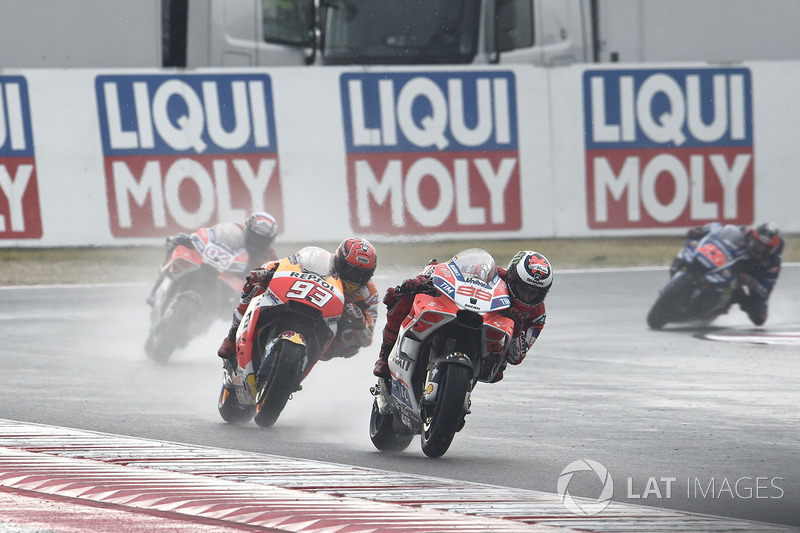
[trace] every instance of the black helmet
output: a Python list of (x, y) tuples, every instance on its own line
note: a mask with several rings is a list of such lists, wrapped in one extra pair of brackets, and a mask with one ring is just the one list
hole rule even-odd
[(751, 229), (746, 236), (747, 248), (749, 253), (755, 257), (765, 257), (775, 252), (781, 243), (780, 231), (776, 224), (768, 222)]
[(553, 272), (550, 263), (545, 256), (537, 252), (528, 250), (518, 252), (510, 262), (507, 271), (506, 282), (510, 294), (515, 301), (526, 307), (532, 308), (543, 302), (552, 285), (553, 279)]
[(247, 219), (245, 223), (245, 245), (249, 254), (263, 256), (271, 246), (278, 232), (278, 225), (274, 218), (269, 213), (263, 212), (253, 212)]

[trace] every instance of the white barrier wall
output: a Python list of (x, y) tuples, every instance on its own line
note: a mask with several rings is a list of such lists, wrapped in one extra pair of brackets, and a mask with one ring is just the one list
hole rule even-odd
[(761, 62), (725, 67), (691, 64), (638, 65), (635, 69), (587, 65), (547, 69), (534, 67), (298, 68), (181, 71), (135, 70), (0, 70), (0, 246), (124, 245), (160, 242), (165, 236), (226, 220), (243, 220), (249, 211), (267, 209), (281, 221), (284, 242), (335, 241), (354, 233), (379, 241), (399, 239), (529, 238), (673, 234), (714, 219), (745, 224), (770, 219), (789, 232), (800, 231), (795, 205), (800, 197), (800, 182), (793, 177), (800, 160), (794, 129), (800, 120), (794, 89), (800, 85), (800, 62)]

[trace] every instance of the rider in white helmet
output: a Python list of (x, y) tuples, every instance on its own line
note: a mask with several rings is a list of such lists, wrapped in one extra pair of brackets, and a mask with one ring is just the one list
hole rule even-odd
[[(514, 365), (520, 364), (544, 327), (546, 317), (544, 301), (552, 285), (553, 279), (553, 270), (545, 256), (535, 251), (528, 250), (518, 252), (511, 260), (506, 270), (498, 266), (498, 274), (506, 282), (512, 305), (503, 313), (513, 320), (515, 325), (512, 341), (506, 361)], [(388, 357), (396, 341), (398, 333), (403, 321), (410, 311), (416, 294), (435, 290), (430, 275), (432, 262), (420, 275), (406, 280), (399, 286), (388, 289), (383, 301), (387, 308), (387, 322), (383, 332), (383, 339), (378, 358), (373, 369), (373, 374), (378, 377), (389, 378)], [(504, 366), (494, 378), (493, 383), (503, 378)]]
[[(220, 222), (207, 230), (214, 233), (214, 241), (218, 245), (227, 247), (233, 256), (239, 255), (242, 251), (246, 251), (248, 256), (248, 267), (242, 274), (242, 278), (252, 269), (262, 264), (266, 261), (277, 259), (277, 255), (272, 245), (278, 233), (278, 225), (274, 217), (266, 212), (254, 212), (248, 216), (244, 223), (230, 222)], [(176, 247), (182, 245), (191, 248), (193, 247), (191, 236), (183, 232), (167, 238), (165, 245), (167, 258), (169, 258)], [(147, 300), (148, 305), (153, 305), (155, 292), (165, 274), (161, 272), (155, 283)]]

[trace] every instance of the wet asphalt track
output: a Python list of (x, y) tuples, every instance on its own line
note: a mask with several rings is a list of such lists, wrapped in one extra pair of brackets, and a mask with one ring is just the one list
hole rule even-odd
[[(585, 457), (605, 465), (614, 480), (614, 500), (762, 521), (800, 525), (800, 386), (800, 349), (796, 346), (717, 342), (696, 337), (705, 330), (678, 327), (659, 332), (647, 330), (644, 317), (667, 273), (663, 270), (559, 273), (548, 303), (548, 325), (530, 357), (497, 385), (479, 385), (473, 396), (473, 413), (443, 459), (427, 460), (415, 440), (405, 453), (389, 457), (374, 450), (367, 436), (372, 366), (378, 343), (353, 358), (318, 365), (273, 429), (226, 426), (216, 411), (220, 365), (214, 353), (227, 324), (220, 322), (162, 367), (147, 360), (141, 347), (147, 331), (147, 309), (143, 301), (149, 287), (138, 285), (93, 287), (7, 288), (0, 290), (0, 327), (3, 331), (0, 418), (63, 426), (163, 440), (207, 445), (552, 492), (564, 467)], [(777, 286), (766, 330), (800, 331), (800, 267), (787, 266)], [(569, 489), (576, 496), (598, 497), (600, 481), (591, 473), (575, 475)], [(736, 311), (714, 323), (718, 328), (751, 329), (744, 313)], [(398, 282), (407, 272), (384, 272), (376, 280), (381, 289)]]

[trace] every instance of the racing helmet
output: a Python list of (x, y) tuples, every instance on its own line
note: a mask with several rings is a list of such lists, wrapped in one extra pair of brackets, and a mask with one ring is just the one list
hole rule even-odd
[(278, 232), (278, 226), (273, 216), (265, 212), (253, 212), (247, 219), (245, 223), (245, 247), (250, 255), (265, 256), (272, 244)]
[(373, 245), (363, 238), (350, 238), (343, 241), (338, 248), (334, 257), (334, 269), (348, 291), (353, 291), (367, 283), (371, 278), (377, 265), (377, 254)]
[(511, 297), (518, 303), (525, 307), (532, 308), (543, 302), (552, 285), (553, 279), (553, 272), (550, 263), (544, 255), (534, 251), (527, 250), (518, 252), (509, 263), (505, 280)]
[(766, 222), (750, 230), (746, 236), (747, 249), (750, 254), (755, 257), (765, 257), (775, 252), (781, 243), (780, 231), (776, 224), (770, 222)]

